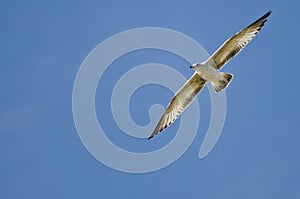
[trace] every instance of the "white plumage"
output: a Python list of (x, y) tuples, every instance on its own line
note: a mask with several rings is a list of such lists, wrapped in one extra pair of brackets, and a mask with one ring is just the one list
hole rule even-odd
[(179, 116), (190, 104), (205, 85), (207, 82), (211, 82), (213, 87), (216, 92), (219, 92), (225, 89), (229, 84), (233, 76), (232, 74), (224, 73), (219, 71), (230, 59), (236, 55), (254, 38), (264, 25), (267, 20), (267, 17), (272, 13), (269, 10), (267, 13), (257, 20), (236, 34), (226, 41), (224, 43), (211, 57), (202, 63), (194, 64), (189, 68), (194, 68), (195, 72), (193, 75), (183, 86), (175, 95), (167, 107), (163, 115), (159, 121), (157, 125), (148, 139), (150, 139), (160, 132), (164, 129), (171, 125)]

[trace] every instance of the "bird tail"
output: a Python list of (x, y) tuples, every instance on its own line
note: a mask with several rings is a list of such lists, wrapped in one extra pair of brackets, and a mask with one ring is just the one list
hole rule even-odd
[(212, 82), (212, 85), (216, 93), (217, 93), (225, 89), (229, 84), (233, 77), (233, 75), (232, 74), (220, 72), (220, 77), (221, 77), (218, 81), (214, 82)]

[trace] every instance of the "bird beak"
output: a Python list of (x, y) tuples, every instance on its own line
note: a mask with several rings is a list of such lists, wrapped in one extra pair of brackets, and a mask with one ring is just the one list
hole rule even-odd
[(192, 65), (189, 67), (192, 69), (194, 69), (194, 66)]

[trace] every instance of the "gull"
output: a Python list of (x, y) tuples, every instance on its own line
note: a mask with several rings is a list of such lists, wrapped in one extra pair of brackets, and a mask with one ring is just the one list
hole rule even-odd
[(152, 138), (164, 129), (171, 125), (179, 116), (191, 103), (195, 98), (198, 93), (202, 90), (206, 83), (210, 82), (215, 92), (217, 93), (227, 88), (233, 77), (233, 75), (228, 73), (221, 72), (219, 71), (227, 62), (241, 51), (258, 33), (264, 25), (268, 17), (272, 13), (269, 11), (257, 20), (242, 30), (237, 33), (229, 39), (223, 43), (223, 45), (210, 57), (205, 61), (201, 63), (197, 63), (190, 66), (190, 68), (194, 69), (195, 71), (191, 78), (189, 79), (175, 95), (171, 101), (168, 105), (164, 113), (152, 133), (148, 138), (148, 140)]

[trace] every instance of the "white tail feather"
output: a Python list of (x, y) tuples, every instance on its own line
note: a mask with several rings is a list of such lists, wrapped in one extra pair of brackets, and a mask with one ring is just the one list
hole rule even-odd
[(229, 84), (233, 77), (233, 75), (232, 74), (220, 72), (220, 77), (221, 77), (218, 81), (214, 82), (212, 82), (212, 85), (216, 93), (217, 93), (225, 89)]

